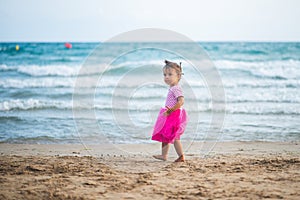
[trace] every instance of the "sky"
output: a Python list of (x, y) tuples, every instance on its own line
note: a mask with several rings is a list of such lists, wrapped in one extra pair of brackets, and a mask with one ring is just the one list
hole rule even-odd
[(0, 41), (5, 42), (22, 41), (51, 42), (60, 41), (97, 42), (105, 41), (124, 32), (144, 28), (155, 28), (166, 29), (174, 31), (184, 35), (195, 41), (300, 41), (300, 27), (299, 23), (300, 15), (300, 0), (24, 0), (0, 0)]

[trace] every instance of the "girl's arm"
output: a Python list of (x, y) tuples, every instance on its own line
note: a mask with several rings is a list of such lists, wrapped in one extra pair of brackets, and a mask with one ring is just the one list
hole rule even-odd
[(167, 108), (166, 115), (168, 115), (172, 112), (180, 108), (184, 103), (184, 97), (182, 96), (177, 98), (177, 103), (172, 107), (171, 108), (167, 107), (165, 108)]

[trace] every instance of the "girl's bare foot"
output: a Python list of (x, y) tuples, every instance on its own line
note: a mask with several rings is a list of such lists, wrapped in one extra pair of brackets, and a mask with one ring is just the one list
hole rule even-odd
[(185, 162), (185, 160), (184, 155), (182, 155), (178, 157), (174, 162)]
[(159, 160), (166, 161), (167, 159), (167, 158), (161, 155), (153, 155), (154, 158)]

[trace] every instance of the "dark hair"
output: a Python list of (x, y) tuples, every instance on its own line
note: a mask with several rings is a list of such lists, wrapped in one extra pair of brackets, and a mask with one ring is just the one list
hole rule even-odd
[(180, 78), (182, 74), (183, 76), (181, 64), (181, 61), (179, 66), (177, 63), (166, 60), (165, 61), (165, 67), (164, 65), (163, 70), (170, 68), (171, 68), (175, 69), (178, 75), (180, 75)]

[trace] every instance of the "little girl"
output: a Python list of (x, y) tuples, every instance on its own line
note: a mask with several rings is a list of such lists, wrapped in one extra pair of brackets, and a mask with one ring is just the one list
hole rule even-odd
[(177, 63), (175, 63), (165, 60), (165, 65), (163, 68), (164, 80), (166, 84), (170, 86), (165, 105), (165, 108), (161, 108), (156, 122), (153, 130), (152, 139), (157, 141), (162, 142), (162, 155), (154, 155), (153, 157), (160, 160), (166, 161), (168, 153), (170, 143), (174, 143), (175, 149), (179, 157), (174, 162), (184, 162), (185, 159), (183, 153), (182, 146), (180, 141), (180, 137), (183, 133), (185, 129), (187, 122), (187, 116), (186, 112), (182, 107), (184, 103), (184, 99), (181, 87), (178, 84), (181, 78), (182, 73), (181, 62), (179, 66)]

